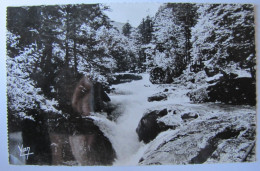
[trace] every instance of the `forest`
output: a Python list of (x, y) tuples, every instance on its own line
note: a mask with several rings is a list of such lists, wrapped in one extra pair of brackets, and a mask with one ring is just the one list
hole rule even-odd
[[(7, 52), (6, 63), (7, 67), (8, 127), (9, 134), (22, 131), (23, 144), (29, 144), (33, 148), (32, 144), (43, 143), (42, 147), (35, 146), (34, 150), (35, 158), (28, 160), (27, 164), (56, 164), (75, 165), (81, 163), (65, 163), (57, 159), (55, 163), (48, 142), (56, 138), (52, 133), (73, 134), (72, 132), (78, 129), (91, 129), (82, 122), (76, 126), (72, 122), (78, 122), (78, 116), (71, 106), (71, 96), (80, 79), (85, 76), (89, 78), (93, 84), (94, 100), (93, 112), (98, 114), (91, 118), (97, 121), (100, 114), (106, 116), (104, 123), (117, 122), (123, 112), (118, 103), (113, 103), (113, 96), (121, 84), (132, 81), (148, 80), (144, 85), (149, 88), (159, 86), (164, 92), (148, 98), (148, 102), (159, 101), (168, 97), (171, 89), (165, 87), (183, 85), (188, 91), (184, 93), (189, 103), (213, 105), (209, 102), (238, 106), (233, 109), (239, 109), (245, 105), (246, 110), (253, 108), (250, 116), (254, 123), (256, 99), (256, 62), (255, 39), (254, 6), (250, 4), (217, 4), (165, 3), (160, 6), (155, 16), (146, 16), (136, 28), (126, 21), (121, 31), (105, 13), (110, 7), (103, 4), (77, 4), (46, 6), (7, 7)], [(102, 149), (97, 149), (111, 154), (99, 160), (92, 159), (84, 165), (111, 165), (116, 158), (120, 158), (120, 153), (115, 149), (115, 144), (104, 131), (97, 130), (98, 134), (103, 134), (108, 138), (102, 141), (111, 141), (113, 147), (101, 143)], [(231, 134), (229, 138), (237, 136), (243, 131), (254, 137), (254, 126), (241, 131), (243, 125), (237, 129), (228, 127), (225, 131)], [(152, 161), (151, 154), (147, 151), (137, 163), (142, 164), (168, 164), (158, 161)], [(152, 139), (146, 140), (149, 133), (143, 133), (141, 121), (136, 131), (140, 139), (147, 143)], [(207, 160), (200, 157), (202, 151), (186, 163), (202, 163)], [(169, 129), (176, 130), (183, 127), (170, 124), (163, 127), (159, 124), (160, 133)], [(193, 114), (192, 116), (182, 115), (183, 120), (200, 117), (205, 119), (203, 114)], [(211, 139), (208, 143), (217, 141), (225, 136), (223, 132), (217, 132), (216, 137)], [(252, 152), (254, 139), (248, 144), (249, 151), (243, 159), (244, 162)], [(26, 140), (25, 136), (42, 136), (33, 142)], [(93, 129), (100, 125), (87, 121)], [(156, 114), (161, 117), (166, 115), (162, 110)], [(63, 156), (63, 160), (69, 161), (73, 160), (71, 156), (67, 158)], [(175, 160), (168, 163), (187, 164)], [(146, 89), (142, 92), (137, 93), (139, 98), (145, 93)], [(10, 159), (10, 163), (17, 164), (14, 160)], [(166, 112), (175, 110), (170, 107)], [(37, 130), (33, 133), (27, 130)], [(130, 91), (136, 87), (129, 87)], [(9, 146), (9, 155), (12, 151)], [(37, 151), (42, 154), (37, 156)], [(214, 146), (210, 150), (218, 148)], [(65, 148), (65, 152), (70, 150)]]

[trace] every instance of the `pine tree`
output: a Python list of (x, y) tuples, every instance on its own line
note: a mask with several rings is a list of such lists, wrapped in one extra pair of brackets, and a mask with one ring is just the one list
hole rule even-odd
[(162, 68), (165, 70), (169, 70), (172, 77), (176, 77), (180, 75), (185, 67), (185, 39), (184, 28), (180, 24), (177, 19), (174, 15), (172, 8), (165, 5), (160, 8), (155, 17), (154, 22), (154, 30), (153, 37), (154, 37), (153, 41), (155, 45), (154, 48), (154, 56), (153, 54), (149, 63), (153, 63), (157, 66)]
[(190, 61), (191, 56), (190, 55), (191, 43), (190, 38), (191, 40), (191, 28), (196, 24), (197, 20), (197, 7), (195, 4), (189, 3), (168, 3), (167, 6), (168, 7), (172, 9), (173, 13), (173, 14), (176, 19), (175, 23), (181, 27), (182, 27), (185, 38), (185, 51), (184, 62), (185, 68)]
[[(13, 111), (12, 103), (16, 105), (23, 102), (17, 98), (17, 102), (13, 99), (21, 95), (14, 94), (12, 91), (22, 92), (39, 96), (39, 100), (32, 100), (27, 103), (36, 103), (41, 106), (42, 100), (54, 99), (53, 103), (57, 102), (58, 108), (63, 114), (72, 112), (70, 107), (71, 95), (75, 85), (80, 78), (84, 75), (88, 75), (92, 78), (93, 82), (107, 83), (107, 80), (111, 73), (117, 71), (127, 71), (134, 67), (137, 55), (135, 41), (131, 32), (128, 37), (121, 34), (114, 28), (110, 25), (110, 20), (103, 12), (108, 8), (101, 4), (89, 4), (85, 5), (66, 5), (8, 8), (8, 14), (7, 18), (8, 22), (9, 37), (8, 42), (8, 79), (10, 80), (8, 86), (12, 88), (8, 93), (10, 101), (9, 105)], [(19, 89), (18, 84), (22, 84), (32, 89), (27, 91), (26, 87)], [(15, 77), (21, 78), (21, 80), (15, 82)], [(36, 107), (32, 105), (27, 108), (32, 109)], [(42, 110), (39, 107), (35, 110)], [(32, 98), (29, 94), (28, 98)]]
[(152, 19), (148, 16), (145, 18), (143, 18), (143, 19), (139, 26), (138, 25), (139, 32), (141, 35), (140, 39), (141, 39), (142, 44), (149, 44), (152, 39), (153, 25)]
[(128, 21), (122, 28), (122, 32), (124, 35), (125, 36), (129, 37), (130, 36), (132, 27), (129, 23)]
[[(35, 83), (31, 78), (30, 74), (33, 72), (35, 63), (39, 60), (36, 45), (37, 44), (32, 44), (27, 46), (20, 50), (18, 56), (11, 57), (8, 55), (12, 55), (12, 51), (8, 49), (7, 56), (7, 85), (8, 107), (10, 115), (14, 115), (14, 117), (20, 117), (22, 118), (31, 117), (32, 120), (34, 116), (29, 116), (25, 113), (29, 110), (35, 109), (40, 110), (47, 112), (61, 113), (56, 109), (58, 103), (55, 99), (50, 100), (43, 95), (41, 89), (37, 87)], [(18, 45), (20, 36), (14, 34), (8, 31), (7, 38), (7, 46), (16, 48)]]
[(200, 16), (197, 23), (192, 30), (193, 35), (192, 36), (193, 47), (191, 52), (193, 57), (193, 62), (195, 63), (198, 61), (204, 61), (207, 67), (216, 68), (220, 68), (228, 72), (231, 70), (240, 68), (249, 69), (253, 78), (255, 77), (255, 51), (254, 28), (254, 19), (253, 6), (246, 4), (215, 4), (213, 5), (200, 5), (198, 12), (199, 11)]

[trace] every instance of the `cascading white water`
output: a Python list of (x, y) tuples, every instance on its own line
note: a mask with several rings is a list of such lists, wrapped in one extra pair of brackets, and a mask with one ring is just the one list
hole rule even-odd
[(150, 83), (148, 74), (142, 74), (143, 80), (134, 81), (127, 83), (112, 86), (115, 88), (115, 93), (110, 93), (111, 102), (116, 104), (120, 103), (123, 111), (119, 118), (114, 122), (108, 120), (104, 118), (95, 119), (100, 121), (98, 124), (101, 129), (111, 142), (117, 154), (117, 158), (114, 165), (137, 165), (140, 159), (141, 155), (139, 151), (143, 151), (144, 146), (142, 142), (139, 142), (137, 134), (136, 129), (140, 120), (147, 109), (152, 105), (147, 101), (147, 97), (151, 96), (155, 91), (156, 86)]
[[(116, 91), (122, 92), (122, 95), (112, 95), (111, 100), (116, 103), (120, 103), (123, 104), (123, 111), (122, 115), (118, 118), (116, 122), (115, 135), (115, 139), (114, 144), (117, 155), (117, 159), (114, 165), (137, 165), (140, 158), (136, 154), (142, 145), (139, 141), (137, 136), (136, 129), (141, 118), (146, 109), (147, 103), (147, 96), (151, 95), (154, 91), (149, 91), (152, 85), (149, 81), (149, 75), (144, 75), (142, 80), (137, 81), (133, 81), (129, 83), (126, 83), (113, 86)], [(124, 92), (128, 92), (125, 95)]]
[(149, 145), (144, 144), (143, 142), (139, 142), (137, 132), (136, 134), (136, 129), (143, 115), (148, 110), (156, 110), (161, 107), (174, 104), (182, 104), (190, 101), (187, 96), (184, 96), (186, 93), (181, 90), (175, 90), (176, 94), (168, 96), (169, 100), (159, 102), (148, 102), (148, 97), (165, 90), (163, 86), (152, 84), (149, 80), (149, 74), (142, 74), (142, 79), (137, 81), (115, 85), (113, 85), (114, 91), (113, 93), (109, 94), (112, 103), (117, 104), (123, 109), (119, 110), (122, 111), (120, 117), (115, 121), (109, 121), (106, 117), (102, 116), (98, 116), (94, 118), (97, 124), (103, 132), (109, 139), (112, 145), (116, 152), (117, 158), (113, 165), (138, 165), (139, 161)]

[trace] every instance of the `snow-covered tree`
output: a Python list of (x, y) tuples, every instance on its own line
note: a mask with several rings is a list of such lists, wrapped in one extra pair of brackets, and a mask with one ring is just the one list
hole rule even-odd
[(254, 19), (253, 5), (243, 4), (208, 4), (206, 5), (200, 5), (198, 10), (199, 16), (198, 22), (192, 29), (192, 48), (191, 52), (193, 59), (193, 63), (199, 63), (203, 61), (206, 66), (212, 68), (221, 68), (227, 72), (229, 72), (228, 70), (244, 68), (248, 68), (250, 70), (252, 77), (255, 77), (255, 58)]
[[(32, 44), (31, 46), (26, 47), (22, 50), (18, 56), (12, 57), (7, 56), (7, 86), (8, 106), (9, 112), (17, 117), (28, 118), (33, 119), (33, 116), (28, 116), (27, 111), (31, 109), (40, 109), (46, 112), (61, 113), (56, 108), (58, 104), (56, 100), (52, 99), (52, 100), (47, 99), (42, 93), (40, 88), (36, 87), (35, 82), (31, 78), (30, 74), (34, 69), (33, 67), (35, 62), (39, 59), (35, 53), (36, 44)], [(7, 34), (7, 41), (8, 45), (13, 47), (17, 46), (19, 36), (16, 35), (9, 32)], [(8, 55), (12, 52), (8, 51)]]
[(153, 27), (153, 21), (151, 17), (149, 16), (145, 17), (147, 18), (143, 18), (143, 19), (139, 26), (138, 27), (139, 32), (141, 35), (140, 40), (142, 44), (148, 44), (150, 43), (152, 39)]
[(167, 68), (171, 68), (173, 75), (178, 76), (182, 71), (182, 66), (184, 61), (185, 49), (185, 39), (184, 30), (183, 28), (175, 17), (172, 8), (170, 8), (165, 5), (160, 8), (155, 17), (154, 20), (153, 44), (155, 44), (151, 50), (153, 51), (152, 54), (155, 54), (150, 57), (151, 61), (147, 61), (149, 66), (149, 62), (155, 64), (155, 66), (158, 66), (165, 69)]
[(185, 38), (185, 43), (184, 41), (185, 46), (185, 50), (184, 63), (185, 67), (190, 61), (190, 57), (191, 41), (191, 28), (196, 24), (197, 20), (197, 7), (195, 4), (189, 3), (169, 3), (168, 2), (167, 7), (172, 9), (175, 19), (176, 20), (175, 23), (181, 27)]

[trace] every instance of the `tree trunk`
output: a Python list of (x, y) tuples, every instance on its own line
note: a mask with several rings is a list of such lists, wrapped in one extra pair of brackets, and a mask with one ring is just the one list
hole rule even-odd
[(77, 51), (76, 46), (76, 41), (74, 38), (73, 54), (74, 52), (74, 73), (76, 76), (77, 72), (77, 68), (78, 64), (77, 57), (77, 53), (76, 49)]

